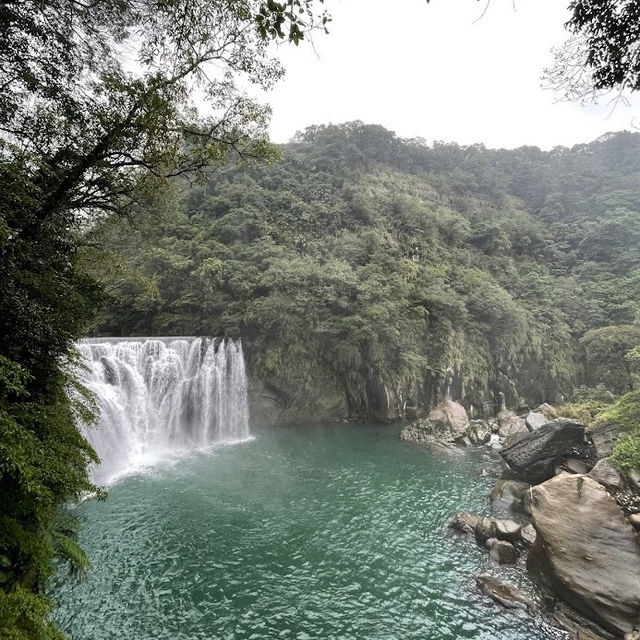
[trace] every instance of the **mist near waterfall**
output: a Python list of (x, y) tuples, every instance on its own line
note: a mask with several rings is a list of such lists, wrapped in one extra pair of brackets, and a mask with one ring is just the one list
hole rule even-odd
[(84, 366), (79, 367), (80, 381), (94, 396), (98, 404), (99, 417), (97, 426), (82, 425), (82, 430), (102, 461), (91, 470), (94, 481), (100, 484), (110, 484), (122, 475), (153, 466), (159, 462), (218, 444), (242, 441), (250, 438), (247, 396), (247, 380), (241, 341), (191, 337), (187, 338), (109, 338), (85, 339), (78, 344)]

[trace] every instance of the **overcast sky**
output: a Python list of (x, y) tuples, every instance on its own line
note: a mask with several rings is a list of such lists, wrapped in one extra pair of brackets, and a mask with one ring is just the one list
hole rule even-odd
[(275, 142), (287, 142), (295, 132), (311, 124), (358, 120), (382, 125), (403, 137), (424, 137), (427, 141), (440, 140), (469, 144), (481, 141), (491, 147), (514, 147), (529, 143), (544, 148), (590, 141), (608, 131), (633, 128), (635, 113), (640, 114), (640, 99), (631, 107), (618, 106), (613, 113), (605, 101), (597, 107), (557, 102), (553, 93), (540, 87), (543, 69), (551, 61), (550, 48), (565, 41), (566, 0), (515, 0), (515, 11), (512, 0), (492, 0), (485, 15), (474, 23), (485, 6), (484, 0), (433, 0), (429, 5), (423, 0), (325, 0), (333, 19), (329, 35), (314, 35), (315, 52), (310, 45), (278, 47), (278, 55), (288, 71), (284, 80), (266, 96), (273, 109), (271, 136)]

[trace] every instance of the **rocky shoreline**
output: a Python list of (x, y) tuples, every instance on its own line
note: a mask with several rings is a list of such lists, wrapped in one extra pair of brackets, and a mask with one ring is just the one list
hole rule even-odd
[[(400, 438), (426, 446), (489, 446), (501, 455), (503, 470), (489, 497), (491, 504), (509, 514), (510, 518), (497, 518), (461, 512), (453, 516), (449, 527), (460, 534), (472, 536), (498, 566), (526, 558), (527, 571), (545, 591), (545, 606), (561, 627), (580, 640), (640, 640), (640, 470), (621, 474), (609, 460), (616, 437), (616, 427), (608, 424), (589, 431), (579, 422), (557, 416), (555, 410), (547, 404), (521, 414), (502, 409), (494, 419), (471, 421), (460, 404), (448, 400), (427, 415), (402, 428)], [(499, 577), (483, 574), (475, 577), (477, 588), (505, 607), (532, 611), (532, 598)]]

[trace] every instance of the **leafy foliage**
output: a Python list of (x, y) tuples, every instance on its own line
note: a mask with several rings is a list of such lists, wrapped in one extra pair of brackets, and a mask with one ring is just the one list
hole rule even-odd
[(640, 327), (632, 325), (621, 325), (590, 330), (580, 339), (580, 345), (584, 351), (587, 377), (589, 381), (597, 381), (617, 395), (633, 388), (633, 378), (630, 359), (628, 357), (629, 352), (640, 346)]
[[(640, 177), (639, 136), (616, 134), (587, 145), (545, 153), (530, 147), (510, 151), (439, 144), (429, 148), (419, 141), (401, 140), (381, 127), (356, 123), (310, 127), (281, 149), (282, 162), (260, 167), (232, 166), (199, 185), (180, 185), (182, 212), (155, 227), (141, 223), (123, 229), (122, 223), (109, 220), (87, 238), (116, 256), (127, 271), (107, 278), (113, 301), (96, 326), (106, 334), (197, 333), (243, 335), (253, 378), (264, 382), (285, 407), (299, 409), (298, 416), (318, 415), (323, 397), (331, 396), (347, 415), (365, 417), (400, 415), (406, 399), (428, 406), (449, 386), (468, 405), (492, 410), (498, 390), (506, 393), (509, 404), (568, 398), (576, 385), (609, 382), (611, 371), (589, 369), (578, 340), (590, 329), (633, 322), (637, 310), (640, 258), (636, 236), (640, 229), (635, 182)], [(636, 328), (617, 327), (601, 332), (633, 336), (617, 352), (615, 367), (625, 367), (625, 354), (634, 344)], [(594, 360), (593, 333), (582, 345)]]
[(265, 138), (268, 108), (249, 98), (238, 84), (246, 81), (268, 89), (283, 73), (279, 64), (268, 55), (269, 39), (299, 41), (315, 26), (326, 28), (327, 14), (316, 15), (312, 0), (222, 2), (217, 0), (106, 0), (99, 2), (48, 0), (0, 1), (0, 300), (0, 574), (0, 636), (10, 638), (49, 639), (62, 637), (49, 622), (49, 604), (42, 594), (56, 556), (67, 559), (81, 573), (88, 561), (76, 543), (77, 524), (60, 508), (97, 489), (88, 479), (87, 466), (98, 459), (76, 427), (78, 418), (90, 419), (91, 405), (73, 378), (74, 341), (82, 335), (102, 297), (101, 287), (77, 259), (78, 237), (111, 214), (141, 216), (143, 209), (171, 209), (171, 177), (200, 174), (207, 166), (223, 164), (229, 151), (242, 158), (272, 158), (276, 154)]

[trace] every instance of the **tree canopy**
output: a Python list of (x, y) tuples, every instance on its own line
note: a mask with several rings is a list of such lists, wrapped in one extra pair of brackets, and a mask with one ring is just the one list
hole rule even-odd
[[(244, 337), (249, 369), (256, 380), (266, 381), (294, 420), (321, 414), (326, 397), (341, 406), (332, 417), (381, 417), (393, 415), (382, 388), (397, 396), (396, 408), (408, 398), (428, 405), (453, 374), (457, 398), (479, 410), (494, 407), (496, 393), (503, 390), (510, 404), (569, 398), (582, 383), (596, 386), (622, 377), (615, 391), (628, 389), (625, 355), (638, 335), (637, 328), (598, 329), (635, 322), (640, 289), (638, 243), (640, 201), (636, 197), (640, 137), (625, 133), (606, 136), (590, 144), (544, 152), (530, 146), (511, 151), (401, 140), (381, 127), (355, 122), (339, 125), (310, 127), (281, 149), (282, 161), (269, 166), (229, 167), (210, 176), (202, 185), (181, 184), (180, 213), (150, 227), (143, 220), (124, 231), (120, 223), (112, 221), (92, 231), (92, 242), (111, 255), (108, 275), (113, 302), (100, 318), (96, 329), (110, 335), (184, 333), (227, 334)], [(589, 336), (602, 334), (625, 337), (613, 360)], [(84, 257), (98, 273), (103, 268), (91, 249)]]
[(269, 109), (247, 96), (243, 82), (268, 88), (282, 76), (282, 68), (268, 53), (269, 40), (301, 41), (313, 28), (325, 28), (329, 18), (310, 0), (208, 0), (1, 0), (0, 7), (0, 336), (0, 593), (0, 635), (17, 640), (43, 640), (62, 637), (49, 620), (50, 603), (42, 593), (56, 557), (63, 555), (80, 565), (86, 560), (72, 541), (78, 530), (59, 508), (99, 489), (90, 483), (87, 466), (97, 458), (78, 430), (77, 421), (91, 422), (92, 402), (75, 382), (75, 340), (82, 335), (102, 298), (101, 286), (78, 265), (77, 250), (81, 235), (110, 215), (140, 215), (142, 211), (170, 205), (171, 177), (200, 174), (207, 166), (224, 164), (227, 156), (270, 158), (274, 153), (265, 136)]
[(640, 4), (637, 0), (573, 0), (569, 5), (571, 15), (566, 27), (572, 34), (565, 44), (555, 51), (555, 63), (547, 72), (547, 81), (565, 98), (573, 100), (593, 99), (614, 89), (621, 96), (627, 91), (634, 92), (640, 88)]

